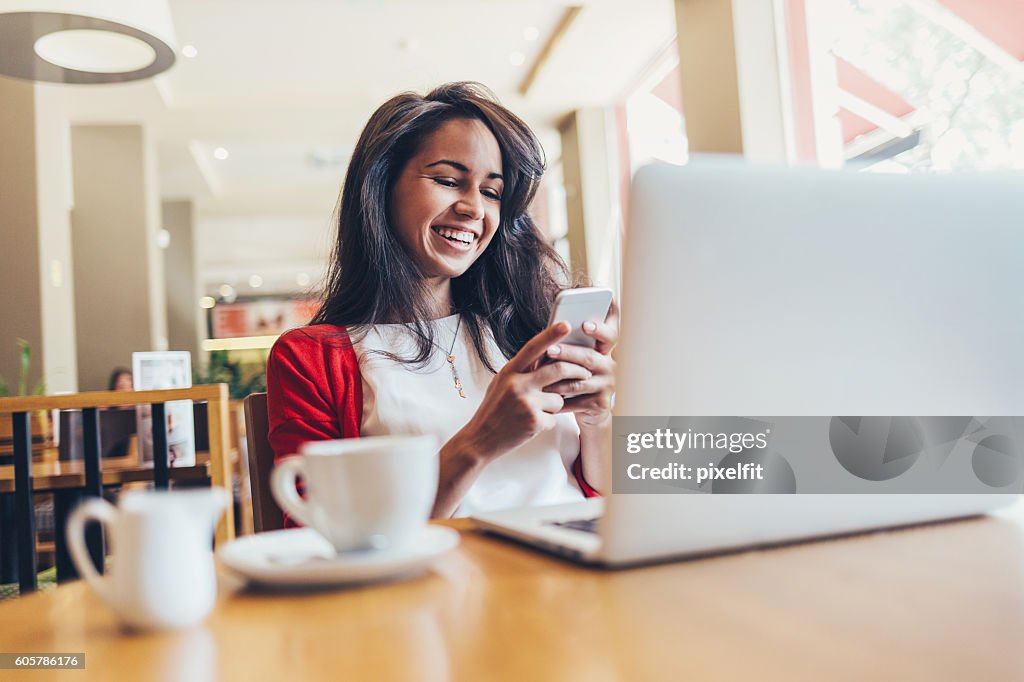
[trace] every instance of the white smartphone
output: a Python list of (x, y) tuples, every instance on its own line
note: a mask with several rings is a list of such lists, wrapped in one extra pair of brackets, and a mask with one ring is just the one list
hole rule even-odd
[(560, 321), (568, 321), (571, 326), (570, 334), (559, 342), (592, 348), (597, 344), (594, 338), (585, 334), (581, 326), (586, 321), (604, 322), (612, 301), (613, 292), (606, 288), (578, 288), (564, 290), (557, 294), (549, 321), (548, 327)]

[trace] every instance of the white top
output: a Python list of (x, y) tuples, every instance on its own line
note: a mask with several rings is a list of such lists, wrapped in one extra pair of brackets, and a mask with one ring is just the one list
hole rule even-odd
[[(445, 353), (438, 347), (426, 366), (419, 368), (391, 360), (370, 350), (387, 350), (407, 358), (414, 357), (416, 349), (414, 336), (403, 324), (376, 325), (354, 345), (363, 384), (363, 412), (360, 434), (364, 436), (434, 434), (444, 443), (466, 424), (475, 412), (493, 376), (477, 355), (465, 326), (461, 326), (454, 347), (455, 365), (467, 398), (459, 397)], [(455, 516), (466, 516), (484, 512), (531, 505), (559, 504), (584, 499), (571, 470), (580, 449), (579, 429), (572, 414), (556, 415), (556, 425), (490, 463), (472, 485), (455, 512)], [(454, 315), (433, 321), (436, 343), (447, 349), (452, 342), (459, 316)], [(492, 363), (498, 370), (507, 362), (489, 331), (486, 337)]]

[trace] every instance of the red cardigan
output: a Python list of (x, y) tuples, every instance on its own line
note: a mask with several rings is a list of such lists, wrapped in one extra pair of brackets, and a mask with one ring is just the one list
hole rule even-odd
[[(358, 437), (362, 418), (362, 381), (356, 356), (345, 327), (321, 324), (294, 329), (282, 334), (271, 351), (267, 365), (267, 388), (269, 440), (277, 461), (298, 452), (303, 443), (310, 441)], [(573, 473), (586, 498), (600, 495), (583, 479), (582, 460), (578, 455), (573, 466)]]

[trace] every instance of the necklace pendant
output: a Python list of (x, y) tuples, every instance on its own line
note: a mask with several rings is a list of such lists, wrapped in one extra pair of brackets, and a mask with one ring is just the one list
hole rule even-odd
[[(449, 365), (452, 375), (454, 385), (460, 397), (464, 399), (467, 398), (460, 379), (458, 375), (455, 363), (456, 357), (454, 354), (454, 350), (458, 337), (459, 328), (461, 324), (461, 315), (455, 328), (455, 337), (452, 342), (452, 345), (445, 357)], [(439, 349), (443, 351), (443, 347), (438, 346)]]
[(458, 393), (461, 398), (467, 398), (463, 386), (457, 372), (454, 362), (451, 362), (454, 358), (454, 356), (448, 356), (451, 363), (450, 366), (454, 385)]

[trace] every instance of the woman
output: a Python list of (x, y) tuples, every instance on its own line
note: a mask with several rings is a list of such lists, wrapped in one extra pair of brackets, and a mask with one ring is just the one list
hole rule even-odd
[(108, 391), (133, 391), (133, 376), (131, 370), (124, 367), (116, 367), (112, 371), (108, 380)]
[(433, 516), (444, 517), (531, 504), (553, 504), (598, 494), (586, 481), (599, 485), (601, 444), (610, 438), (614, 363), (610, 354), (618, 335), (614, 317), (585, 324), (585, 331), (597, 340), (596, 351), (557, 343), (570, 332), (566, 322), (545, 328), (554, 297), (566, 279), (565, 266), (526, 213), (544, 169), (543, 150), (530, 128), (477, 83), (451, 83), (424, 96), (408, 93), (390, 99), (371, 116), (353, 153), (341, 194), (337, 239), (327, 280), (325, 301), (309, 326), (285, 333), (273, 347), (267, 366), (270, 442), (278, 458), (297, 452), (303, 441), (371, 435), (435, 433), (441, 439), (440, 476)]

